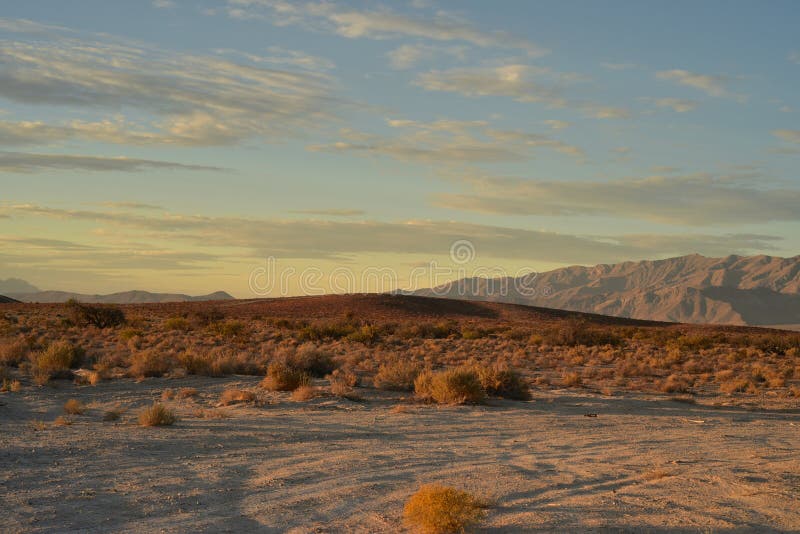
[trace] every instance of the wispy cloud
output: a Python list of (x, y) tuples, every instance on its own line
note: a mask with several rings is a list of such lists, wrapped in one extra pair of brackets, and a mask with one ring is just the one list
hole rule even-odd
[(547, 50), (526, 39), (501, 31), (484, 31), (477, 28), (469, 21), (440, 10), (426, 17), (409, 16), (384, 7), (367, 10), (359, 10), (329, 2), (290, 2), (282, 0), (229, 0), (228, 16), (239, 19), (259, 19), (268, 21), (278, 26), (297, 25), (320, 31), (327, 31), (348, 38), (392, 39), (409, 37), (446, 42), (462, 42), (481, 47), (493, 47), (522, 50), (530, 56), (546, 55)]
[(724, 98), (731, 98), (743, 103), (748, 98), (744, 95), (734, 94), (728, 90), (727, 85), (730, 81), (729, 76), (713, 75), (695, 73), (681, 69), (671, 69), (673, 70), (660, 71), (656, 73), (657, 78), (674, 82), (678, 84), (700, 90), (710, 96)]
[[(762, 235), (740, 234), (711, 235), (705, 234), (632, 234), (611, 237), (603, 235), (585, 236), (447, 221), (410, 220), (401, 222), (296, 220), (290, 221), (221, 217), (207, 217), (174, 215), (148, 216), (120, 213), (63, 210), (32, 205), (22, 205), (9, 208), (19, 216), (59, 218), (66, 224), (70, 221), (91, 221), (115, 226), (130, 232), (138, 230), (153, 238), (178, 240), (186, 245), (236, 248), (235, 254), (256, 257), (271, 255), (281, 258), (343, 259), (378, 253), (427, 255), (431, 258), (445, 256), (452, 242), (467, 237), (472, 241), (481, 257), (487, 259), (529, 259), (531, 250), (553, 262), (566, 263), (614, 262), (624, 259), (671, 255), (695, 251), (712, 255), (728, 254), (732, 251), (768, 250), (777, 238)], [(130, 262), (159, 260), (160, 255), (134, 256)], [(214, 258), (210, 255), (196, 257), (199, 251), (182, 253), (194, 261)], [(171, 256), (164, 251), (165, 264), (175, 266), (177, 253)]]
[(46, 154), (15, 152), (0, 152), (0, 172), (15, 173), (32, 173), (52, 171), (114, 171), (133, 172), (156, 169), (169, 170), (214, 171), (222, 172), (227, 170), (219, 167), (184, 164), (171, 162), (123, 157), (109, 157), (57, 154)]
[[(25, 105), (44, 105), (118, 114), (120, 110), (134, 110), (154, 118), (143, 126), (132, 126), (123, 119), (50, 125), (31, 123), (4, 124), (5, 140), (24, 137), (27, 128), (30, 138), (86, 137), (100, 141), (144, 144), (151, 143), (199, 146), (232, 144), (248, 138), (284, 138), (318, 126), (334, 117), (344, 102), (332, 93), (333, 79), (321, 72), (284, 70), (230, 62), (217, 57), (176, 53), (97, 36), (91, 40), (50, 33), (47, 38), (28, 41), (0, 41), (0, 97)], [(290, 55), (286, 61), (304, 62), (307, 58)]]
[(692, 100), (667, 97), (665, 98), (646, 98), (645, 100), (653, 103), (657, 108), (668, 108), (677, 113), (685, 113), (693, 110), (697, 107), (698, 103)]
[(541, 103), (551, 108), (572, 108), (581, 111), (585, 116), (600, 119), (622, 119), (630, 117), (630, 112), (625, 109), (591, 102), (579, 101), (568, 98), (567, 93), (568, 86), (584, 79), (581, 75), (574, 73), (560, 73), (547, 68), (524, 64), (510, 63), (497, 66), (455, 68), (444, 70), (434, 70), (418, 74), (415, 84), (429, 91), (435, 91), (456, 93), (469, 97), (502, 96), (511, 98), (519, 102)]
[(466, 60), (467, 48), (463, 46), (446, 46), (422, 44), (418, 43), (416, 44), (404, 44), (387, 53), (392, 68), (398, 70), (406, 70), (411, 68), (424, 61), (430, 61), (440, 56), (447, 56), (462, 61)]
[(800, 130), (784, 129), (777, 129), (770, 132), (776, 137), (784, 142), (785, 146), (773, 149), (773, 152), (788, 154), (796, 154), (800, 153)]
[(295, 214), (318, 215), (322, 216), (345, 217), (361, 216), (366, 214), (365, 210), (355, 209), (332, 209), (314, 209), (292, 210), (289, 212)]
[(427, 122), (394, 119), (387, 122), (389, 126), (399, 132), (394, 136), (384, 136), (345, 129), (340, 132), (340, 140), (333, 143), (308, 146), (311, 151), (346, 152), (368, 155), (381, 155), (404, 161), (432, 163), (494, 162), (530, 159), (536, 149), (550, 149), (582, 160), (584, 152), (578, 147), (543, 134), (492, 128), (487, 121), (468, 121), (442, 120)]
[(800, 212), (797, 208), (800, 202), (800, 189), (751, 185), (756, 177), (763, 183), (763, 177), (752, 171), (726, 175), (699, 174), (681, 175), (659, 175), (638, 179), (628, 179), (603, 182), (577, 181), (552, 181), (502, 177), (482, 176), (462, 177), (463, 184), (472, 190), (466, 193), (440, 194), (435, 199), (437, 205), (454, 209), (501, 214), (559, 216), (611, 216), (677, 225), (732, 225), (778, 221), (800, 221)]

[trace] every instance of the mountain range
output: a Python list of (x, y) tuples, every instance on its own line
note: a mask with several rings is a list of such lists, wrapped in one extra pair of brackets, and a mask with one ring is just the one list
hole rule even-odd
[[(86, 303), (128, 304), (143, 303), (187, 302), (218, 300), (231, 300), (235, 298), (223, 291), (215, 292), (207, 295), (193, 296), (177, 293), (154, 293), (146, 291), (136, 290), (103, 295), (97, 294), (84, 294), (61, 291), (43, 291), (23, 280), (13, 279), (0, 280), (0, 295), (4, 295), (11, 301), (15, 300), (25, 302), (52, 303), (60, 303), (73, 299)], [(4, 302), (1, 298), (0, 302)]]
[(415, 295), (514, 303), (640, 319), (681, 322), (769, 326), (794, 328), (800, 325), (800, 256), (784, 258), (763, 255), (747, 257), (733, 255), (723, 258), (710, 258), (695, 254), (669, 259), (583, 266), (571, 266), (520, 278), (465, 278), (439, 287), (414, 291)]

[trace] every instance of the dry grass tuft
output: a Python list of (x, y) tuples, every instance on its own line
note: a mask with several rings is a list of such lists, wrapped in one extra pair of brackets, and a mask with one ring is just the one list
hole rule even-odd
[(486, 515), (486, 504), (471, 494), (454, 488), (435, 484), (423, 486), (409, 498), (404, 509), (404, 518), (407, 524), (425, 534), (444, 534), (464, 532), (468, 528), (480, 522)]
[(256, 395), (251, 391), (236, 389), (227, 389), (222, 392), (220, 399), (220, 404), (224, 406), (240, 403), (246, 403), (255, 401)]
[(195, 388), (185, 387), (187, 388), (182, 388), (178, 391), (176, 395), (178, 399), (185, 399), (195, 397), (199, 395), (199, 391)]
[(267, 375), (261, 383), (261, 386), (272, 391), (293, 391), (303, 385), (309, 385), (309, 379), (308, 375), (281, 362), (273, 362), (268, 365)]
[(491, 366), (475, 366), (475, 370), (483, 388), (488, 395), (515, 400), (530, 400), (531, 397), (528, 384), (523, 379), (519, 373), (503, 365), (495, 365)]
[(316, 388), (310, 385), (301, 385), (293, 391), (291, 396), (292, 400), (302, 402), (310, 400), (316, 397), (318, 392), (317, 392)]
[(64, 404), (63, 409), (65, 414), (74, 415), (81, 415), (85, 413), (86, 409), (85, 405), (76, 399), (70, 399)]
[(485, 393), (478, 376), (476, 372), (469, 368), (457, 368), (438, 372), (425, 371), (418, 376), (414, 385), (416, 394), (423, 399), (432, 400), (441, 404), (477, 404), (483, 402), (485, 398)]
[(73, 424), (72, 421), (62, 416), (60, 416), (55, 419), (53, 424), (57, 426), (69, 426)]
[(176, 415), (162, 404), (158, 403), (155, 403), (141, 411), (138, 418), (139, 424), (142, 426), (168, 426), (174, 424), (177, 420)]
[(384, 390), (395, 391), (412, 391), (414, 388), (414, 382), (422, 371), (420, 365), (412, 361), (396, 360), (398, 361), (389, 362), (380, 366), (374, 378), (373, 383), (376, 388)]

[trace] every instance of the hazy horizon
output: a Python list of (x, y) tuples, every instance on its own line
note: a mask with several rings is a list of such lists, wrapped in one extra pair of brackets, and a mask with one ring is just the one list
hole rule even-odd
[[(800, 185), (796, 171), (800, 149), (800, 46), (795, 35), (800, 5), (788, 1), (768, 3), (692, 2), (653, 3), (531, 2), (284, 2), (277, 0), (161, 0), (113, 4), (97, 0), (64, 7), (62, 2), (36, 1), (4, 6), (0, 21), (0, 279), (21, 278), (41, 288), (86, 293), (108, 293), (138, 289), (156, 292), (203, 294), (222, 289), (237, 297), (253, 296), (251, 278), (272, 257), (279, 272), (293, 272), (287, 294), (302, 294), (298, 273), (392, 269), (402, 285), (431, 264), (451, 268), (452, 278), (493, 268), (507, 274), (699, 253), (710, 257), (763, 254), (790, 257), (800, 253)], [(470, 246), (464, 257), (453, 254), (458, 243)]]

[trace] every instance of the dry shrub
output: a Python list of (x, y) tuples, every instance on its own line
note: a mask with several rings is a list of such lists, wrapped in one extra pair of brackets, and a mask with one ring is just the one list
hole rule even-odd
[(739, 393), (743, 393), (751, 390), (755, 391), (755, 388), (748, 379), (733, 379), (725, 382), (722, 382), (719, 386), (719, 390), (724, 393), (728, 394)]
[(474, 370), (467, 368), (457, 368), (438, 372), (424, 371), (416, 379), (414, 385), (416, 394), (421, 398), (431, 400), (441, 404), (477, 404), (483, 402), (485, 398), (485, 393), (478, 376)]
[(331, 373), (336, 369), (336, 365), (331, 354), (319, 348), (315, 345), (311, 343), (305, 343), (292, 353), (285, 354), (282, 358), (285, 364), (310, 376), (320, 378)]
[(104, 328), (122, 325), (125, 321), (125, 315), (121, 308), (113, 306), (98, 306), (81, 303), (71, 298), (66, 304), (68, 313), (73, 323), (79, 326), (85, 326), (89, 325)]
[(409, 526), (427, 534), (445, 534), (462, 532), (480, 522), (486, 515), (486, 503), (468, 493), (454, 488), (436, 484), (424, 485), (408, 499), (404, 509), (404, 519)]
[(68, 426), (73, 424), (72, 421), (62, 416), (58, 416), (54, 421), (55, 426)]
[(489, 395), (504, 398), (516, 400), (530, 400), (531, 396), (528, 386), (519, 373), (504, 365), (494, 365), (490, 366), (482, 365), (477, 365), (474, 367), (484, 391)]
[(203, 376), (218, 377), (235, 374), (247, 374), (251, 375), (263, 373), (263, 366), (252, 360), (248, 354), (244, 353), (237, 354), (230, 350), (222, 349), (216, 349), (211, 351), (201, 352), (186, 352), (178, 356), (180, 362), (189, 374)]
[(69, 377), (71, 373), (70, 369), (78, 366), (86, 353), (82, 349), (65, 341), (61, 341), (50, 344), (44, 351), (32, 355), (32, 368), (35, 380), (39, 383), (47, 382), (50, 378), (58, 378)]
[(212, 323), (209, 328), (215, 333), (224, 338), (231, 339), (243, 337), (245, 333), (245, 325), (243, 322), (236, 320), (229, 320)]
[(686, 377), (683, 377), (676, 374), (672, 374), (661, 384), (661, 391), (667, 393), (687, 393), (690, 389), (689, 382)]
[(17, 366), (28, 358), (29, 348), (28, 344), (21, 340), (7, 340), (0, 343), (0, 366)]
[(163, 404), (155, 403), (154, 404), (142, 410), (139, 415), (138, 419), (140, 426), (168, 426), (174, 424), (177, 420), (177, 418), (173, 411), (168, 409)]
[(164, 322), (164, 328), (168, 330), (187, 332), (191, 329), (191, 324), (187, 318), (178, 316), (169, 318)]
[(302, 385), (306, 385), (310, 382), (308, 375), (281, 362), (271, 362), (268, 367), (265, 379), (261, 382), (261, 386), (272, 391), (293, 391)]
[(22, 389), (22, 385), (20, 381), (16, 379), (12, 380), (8, 378), (3, 378), (0, 384), (0, 392), (17, 392)]
[(152, 350), (138, 352), (133, 354), (130, 359), (129, 375), (136, 378), (155, 377), (159, 377), (165, 375), (172, 369), (175, 363), (171, 357), (162, 355)]
[(360, 382), (359, 376), (353, 372), (340, 369), (335, 369), (331, 374), (326, 377), (331, 383), (331, 385), (336, 384), (340, 384), (350, 388), (358, 386)]
[(86, 409), (85, 405), (76, 399), (70, 399), (66, 401), (63, 407), (64, 413), (71, 415), (82, 415)]
[(176, 394), (174, 389), (168, 388), (163, 391), (161, 395), (161, 399), (165, 401), (174, 399)]
[(199, 395), (199, 391), (194, 388), (181, 388), (177, 393), (177, 398), (182, 399), (190, 398)]
[(240, 403), (252, 402), (256, 399), (256, 395), (252, 391), (237, 389), (227, 389), (222, 392), (220, 399), (220, 403), (224, 406)]
[(397, 360), (380, 365), (373, 381), (374, 386), (379, 389), (393, 391), (412, 391), (414, 388), (414, 383), (422, 370), (419, 364), (412, 361)]
[(293, 391), (291, 396), (292, 400), (299, 401), (307, 401), (312, 399), (317, 396), (317, 390), (313, 386), (305, 384), (300, 386)]
[(361, 396), (357, 394), (351, 386), (344, 382), (336, 381), (331, 382), (330, 390), (331, 394), (337, 397), (344, 398), (349, 400), (358, 402), (364, 400)]
[(103, 421), (109, 422), (118, 421), (121, 417), (125, 410), (118, 408), (113, 408), (115, 409), (108, 410), (104, 413), (103, 417)]
[(563, 386), (568, 387), (576, 387), (581, 386), (583, 382), (580, 374), (576, 372), (566, 372), (562, 377), (562, 382)]

